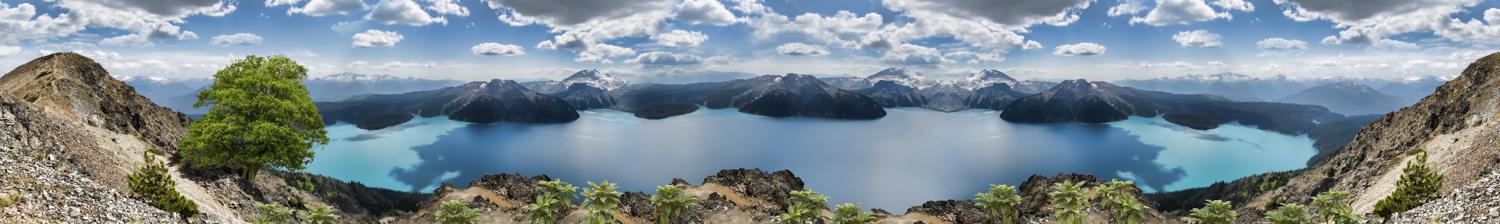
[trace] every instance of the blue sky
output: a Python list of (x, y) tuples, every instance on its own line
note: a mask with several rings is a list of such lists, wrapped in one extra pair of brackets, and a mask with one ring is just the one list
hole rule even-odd
[(753, 74), (808, 73), (818, 75), (867, 75), (885, 67), (908, 67), (934, 77), (959, 78), (980, 69), (999, 69), (1023, 79), (1085, 78), (1107, 80), (1231, 72), (1260, 76), (1286, 75), (1294, 77), (1354, 76), (1384, 78), (1458, 74), (1470, 61), (1496, 50), (1500, 35), (1500, 1), (1464, 0), (1140, 0), (860, 0), (838, 1), (747, 0), (291, 0), (251, 1), (197, 0), (0, 0), (0, 67), (14, 67), (46, 52), (77, 51), (95, 58), (118, 76), (206, 77), (222, 65), (245, 55), (286, 54), (310, 68), (313, 77), (343, 72), (471, 80), (500, 79), (557, 79), (579, 69), (599, 69), (625, 77), (656, 80), (697, 80)]

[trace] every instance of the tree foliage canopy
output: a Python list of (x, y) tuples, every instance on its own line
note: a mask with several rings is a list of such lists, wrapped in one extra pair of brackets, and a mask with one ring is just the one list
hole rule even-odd
[(208, 113), (190, 125), (189, 132), (180, 145), (185, 159), (196, 167), (237, 169), (248, 177), (264, 167), (276, 167), (296, 170), (304, 167), (315, 154), (309, 149), (316, 144), (326, 144), (328, 140), (322, 118), (301, 81), (306, 78), (307, 69), (288, 58), (282, 56), (260, 57), (252, 55), (236, 61), (216, 73), (212, 85), (197, 95), (196, 107), (210, 106)]

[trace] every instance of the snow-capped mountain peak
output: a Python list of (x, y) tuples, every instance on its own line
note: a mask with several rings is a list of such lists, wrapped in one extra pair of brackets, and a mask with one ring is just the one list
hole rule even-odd
[(609, 74), (598, 71), (598, 70), (589, 69), (579, 71), (567, 77), (561, 81), (562, 87), (570, 86), (576, 83), (581, 83), (608, 91), (625, 85), (627, 83), (622, 80), (619, 80)]
[(982, 88), (999, 83), (1004, 83), (1013, 86), (1020, 81), (1000, 71), (991, 69), (986, 69), (969, 75), (966, 79), (956, 83), (960, 87), (972, 90)]
[(930, 80), (920, 73), (904, 68), (888, 68), (867, 77), (864, 79), (872, 85), (880, 81), (888, 80), (902, 85), (918, 89), (923, 89), (938, 84), (936, 81)]

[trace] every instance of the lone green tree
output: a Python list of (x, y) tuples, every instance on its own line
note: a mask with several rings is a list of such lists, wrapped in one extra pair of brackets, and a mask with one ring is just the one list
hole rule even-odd
[(591, 224), (611, 224), (615, 223), (614, 214), (620, 204), (622, 193), (617, 191), (617, 185), (606, 181), (601, 181), (600, 183), (588, 182), (589, 188), (584, 191), (585, 200), (584, 205), (587, 209), (587, 218), (584, 223)]
[(289, 208), (283, 207), (276, 204), (261, 204), (257, 206), (257, 217), (250, 223), (259, 224), (278, 224), (291, 223), (294, 219), (295, 211)]
[(1053, 216), (1058, 223), (1079, 224), (1087, 222), (1085, 211), (1087, 202), (1086, 193), (1083, 187), (1083, 182), (1064, 181), (1064, 182), (1055, 184), (1049, 194), (1051, 205), (1054, 210)]
[(263, 57), (249, 56), (236, 61), (215, 73), (213, 84), (197, 95), (195, 107), (210, 106), (209, 112), (190, 124), (188, 134), (181, 142), (182, 153), (187, 162), (199, 168), (226, 168), (240, 171), (241, 175), (249, 178), (261, 169), (270, 167), (301, 170), (315, 154), (309, 149), (316, 144), (324, 144), (328, 142), (322, 118), (301, 81), (307, 77), (307, 70), (290, 59), (282, 56)]
[(807, 189), (790, 192), (792, 198), (790, 205), (786, 208), (786, 212), (778, 217), (784, 222), (782, 223), (793, 224), (804, 224), (813, 223), (821, 218), (823, 210), (827, 209), (827, 203), (828, 197), (820, 193)]
[(1374, 212), (1383, 217), (1388, 217), (1394, 213), (1406, 211), (1416, 207), (1437, 196), (1438, 192), (1442, 187), (1442, 175), (1438, 174), (1426, 165), (1427, 152), (1419, 152), (1415, 160), (1408, 162), (1403, 171), (1403, 175), (1396, 181), (1396, 188), (1390, 195), (1376, 203)]
[(1352, 196), (1348, 191), (1327, 191), (1314, 197), (1312, 207), (1321, 221), (1326, 223), (1343, 224), (1350, 224), (1359, 223), (1362, 217), (1351, 209), (1347, 202)]
[(845, 203), (836, 206), (829, 220), (830, 223), (835, 224), (867, 224), (874, 223), (875, 220), (874, 213), (865, 211), (858, 205), (853, 203)]
[(1206, 224), (1231, 224), (1239, 214), (1235, 211), (1234, 212), (1231, 202), (1219, 200), (1208, 200), (1204, 208), (1196, 208), (1191, 210), (1189, 216), (1193, 223)]
[(657, 221), (661, 224), (668, 224), (672, 223), (686, 210), (688, 206), (692, 204), (696, 198), (684, 192), (682, 188), (676, 185), (665, 185), (657, 187), (656, 194), (651, 197), (650, 201), (657, 209)]
[(989, 190), (984, 193), (980, 193), (976, 194), (977, 205), (992, 219), (1001, 221), (1000, 223), (1008, 224), (1012, 223), (1018, 216), (1015, 206), (1019, 205), (1022, 199), (1017, 193), (1016, 188), (1008, 185), (990, 185)]

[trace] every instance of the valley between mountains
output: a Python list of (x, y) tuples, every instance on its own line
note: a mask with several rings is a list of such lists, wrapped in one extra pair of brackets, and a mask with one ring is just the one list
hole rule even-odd
[[(369, 131), (388, 128), (422, 117), (439, 117), (471, 123), (564, 123), (578, 120), (580, 110), (607, 109), (627, 112), (645, 119), (669, 119), (703, 109), (730, 109), (761, 116), (848, 120), (882, 119), (890, 108), (913, 107), (938, 111), (997, 110), (1002, 120), (1018, 123), (1108, 123), (1135, 117), (1160, 117), (1173, 124), (1202, 131), (1232, 124), (1315, 139), (1317, 152), (1304, 169), (1268, 173), (1183, 191), (1146, 193), (1131, 185), (1131, 199), (1145, 203), (1144, 223), (1185, 223), (1190, 209), (1202, 207), (1205, 200), (1232, 201), (1237, 223), (1259, 223), (1268, 211), (1285, 204), (1310, 204), (1314, 196), (1331, 191), (1349, 192), (1352, 211), (1369, 215), (1379, 200), (1392, 193), (1404, 167), (1425, 151), (1425, 164), (1444, 176), (1437, 197), (1411, 210), (1383, 218), (1367, 215), (1361, 220), (1374, 223), (1490, 223), (1500, 219), (1495, 209), (1500, 198), (1494, 191), (1500, 157), (1496, 118), (1500, 115), (1500, 53), (1477, 60), (1456, 77), (1401, 80), (1291, 80), (1281, 76), (1264, 79), (1232, 74), (1108, 82), (1081, 80), (1017, 80), (1000, 71), (984, 70), (959, 80), (939, 80), (897, 67), (865, 77), (819, 77), (803, 74), (762, 75), (724, 81), (677, 84), (630, 83), (595, 70), (583, 70), (557, 81), (494, 80), (467, 82), (344, 74), (304, 80), (325, 124), (348, 123)], [(461, 187), (446, 183), (432, 192), (401, 192), (302, 172), (268, 169), (252, 176), (190, 168), (181, 161), (179, 142), (202, 109), (191, 106), (202, 86), (145, 78), (117, 78), (91, 59), (75, 53), (53, 53), (20, 66), (0, 78), (0, 203), (0, 223), (244, 223), (265, 215), (259, 205), (274, 204), (289, 207), (331, 206), (345, 223), (431, 223), (451, 200), (476, 210), (481, 223), (522, 223), (544, 190), (538, 183), (555, 179), (546, 175), (488, 174)], [(804, 180), (789, 170), (725, 169), (696, 182), (683, 179), (661, 180), (661, 184), (680, 187), (693, 202), (676, 221), (687, 223), (775, 223), (799, 201), (789, 192), (806, 190)], [(175, 190), (198, 206), (197, 215), (185, 218), (152, 206), (129, 188), (130, 174), (149, 160), (166, 161)], [(1016, 211), (1025, 223), (1057, 223), (1049, 190), (1058, 183), (1078, 183), (1090, 189), (1110, 182), (1087, 174), (1035, 175), (1018, 185)], [(872, 210), (877, 223), (994, 223), (974, 200), (934, 200), (900, 211)], [(656, 221), (659, 215), (649, 193), (625, 192), (611, 215), (625, 224)], [(568, 206), (560, 216), (561, 223), (578, 223), (588, 216), (587, 209)], [(1099, 209), (1083, 209), (1091, 223), (1110, 223), (1111, 212)]]

